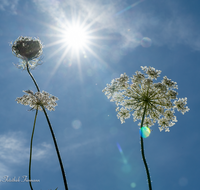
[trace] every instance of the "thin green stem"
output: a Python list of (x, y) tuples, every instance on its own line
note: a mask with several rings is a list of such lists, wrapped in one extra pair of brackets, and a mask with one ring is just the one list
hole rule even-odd
[(31, 190), (33, 190), (31, 182), (31, 166), (32, 152), (32, 146), (34, 133), (36, 121), (37, 116), (38, 112), (38, 109), (36, 109), (35, 117), (34, 122), (32, 133), (30, 147), (30, 151), (29, 166), (29, 183)]
[[(149, 190), (152, 190), (151, 179), (150, 180), (150, 175), (147, 163), (145, 158), (144, 149), (143, 140), (142, 136), (140, 137), (141, 143), (141, 150), (142, 156), (146, 171), (148, 182)], [(146, 109), (146, 104), (145, 106), (142, 119), (141, 123), (141, 127), (139, 128), (142, 128), (144, 120)]]
[[(55, 136), (49, 119), (45, 109), (43, 105), (41, 105), (41, 106), (43, 110), (49, 126), (54, 143), (58, 158), (61, 169), (62, 174), (65, 188), (65, 190), (68, 190), (67, 182), (64, 169), (62, 162), (62, 161), (59, 151)], [(29, 69), (28, 65), (28, 61), (26, 61), (27, 70), (33, 81), (38, 91), (39, 92), (40, 92), (39, 88), (34, 78)]]
[(26, 66), (27, 70), (35, 85), (39, 93), (40, 91), (40, 90), (36, 82), (36, 81), (31, 73), (29, 69), (28, 62), (28, 60), (26, 60)]
[(65, 188), (65, 190), (69, 190), (68, 189), (65, 173), (64, 168), (63, 166), (61, 157), (59, 151), (56, 140), (53, 130), (53, 129), (52, 127), (49, 119), (45, 109), (44, 106), (41, 106), (43, 110), (46, 117), (47, 121), (49, 125), (49, 128), (51, 132), (54, 143), (56, 150), (60, 165), (61, 169), (64, 182)]

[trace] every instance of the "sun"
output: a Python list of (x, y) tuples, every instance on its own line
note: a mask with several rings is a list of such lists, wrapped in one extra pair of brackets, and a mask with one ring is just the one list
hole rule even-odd
[(87, 32), (86, 28), (77, 23), (78, 24), (74, 24), (70, 25), (67, 27), (66, 28), (63, 35), (63, 39), (66, 45), (70, 47), (69, 48), (74, 50), (78, 50), (82, 49), (86, 47), (89, 41), (89, 36)]
[(103, 63), (106, 64), (98, 55), (99, 54), (95, 52), (98, 48), (101, 49), (101, 47), (98, 42), (98, 40), (101, 40), (105, 38), (100, 34), (98, 33), (103, 29), (97, 25), (99, 24), (91, 20), (90, 22), (87, 17), (83, 19), (77, 18), (79, 19), (73, 19), (69, 20), (65, 19), (59, 20), (61, 19), (56, 19), (56, 25), (49, 25), (47, 26), (51, 29), (50, 30), (48, 35), (52, 38), (53, 36), (53, 42), (50, 43), (44, 46), (47, 48), (53, 46), (55, 47), (53, 52), (48, 56), (48, 60), (57, 54), (60, 54), (58, 59), (57, 60), (56, 65), (54, 71), (55, 72), (62, 63), (71, 67), (72, 64), (78, 64), (79, 68), (81, 68), (80, 64), (84, 62), (87, 62), (91, 56)]

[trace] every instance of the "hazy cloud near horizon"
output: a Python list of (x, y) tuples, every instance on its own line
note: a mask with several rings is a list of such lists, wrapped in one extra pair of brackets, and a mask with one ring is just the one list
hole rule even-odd
[[(25, 140), (24, 136), (23, 138), (23, 133), (19, 132), (9, 132), (9, 133), (1, 135), (0, 136), (0, 161), (6, 163), (12, 164), (19, 163), (17, 164), (24, 163), (23, 160), (28, 160), (29, 158), (30, 151), (29, 148), (30, 144), (29, 140)], [(45, 158), (50, 154), (51, 147), (52, 146), (44, 142), (43, 143), (35, 145), (33, 145), (33, 155), (32, 159), (39, 160)]]

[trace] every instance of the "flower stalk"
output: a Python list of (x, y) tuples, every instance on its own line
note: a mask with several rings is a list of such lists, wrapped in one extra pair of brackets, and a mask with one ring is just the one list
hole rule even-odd
[(36, 121), (37, 116), (38, 112), (38, 109), (36, 109), (35, 117), (33, 127), (31, 138), (30, 148), (30, 152), (29, 165), (29, 183), (31, 190), (33, 190), (33, 188), (31, 182), (31, 167), (32, 153), (32, 146), (34, 133)]
[[(141, 150), (142, 158), (145, 166), (147, 177), (148, 182), (149, 190), (152, 190), (152, 188), (150, 174), (146, 160), (144, 152), (144, 149), (143, 138), (144, 137), (140, 136)], [(146, 108), (146, 104), (144, 110), (141, 123), (141, 127), (139, 128), (142, 128), (145, 116)]]
[[(39, 105), (41, 106), (46, 118), (47, 122), (49, 126), (49, 130), (50, 129), (54, 144), (58, 158), (61, 169), (63, 179), (65, 188), (65, 190), (68, 190), (67, 182), (65, 173), (64, 168), (62, 162), (62, 161), (58, 147), (56, 140), (51, 123), (48, 117), (47, 113), (43, 104)], [(27, 70), (33, 81), (38, 91), (38, 93), (39, 91), (40, 93), (39, 88), (37, 84), (36, 81), (33, 76), (28, 67), (29, 67), (27, 63)]]
[(28, 63), (28, 59), (26, 59), (26, 66), (28, 74), (29, 74), (33, 81), (36, 87), (38, 92), (40, 92), (40, 90), (37, 84), (37, 83), (29, 69)]
[(59, 151), (56, 140), (53, 130), (53, 129), (52, 127), (49, 119), (45, 109), (43, 105), (42, 108), (43, 110), (48, 123), (50, 131), (51, 131), (51, 133), (54, 143), (54, 145), (56, 149), (57, 154), (59, 161), (59, 162), (61, 169), (62, 174), (65, 188), (65, 190), (68, 190), (67, 182), (65, 173), (64, 168), (63, 166), (61, 157)]

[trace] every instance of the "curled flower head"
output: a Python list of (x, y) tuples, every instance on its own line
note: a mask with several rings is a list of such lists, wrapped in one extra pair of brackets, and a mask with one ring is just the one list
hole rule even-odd
[[(120, 119), (121, 123), (124, 123), (126, 119), (130, 117), (130, 112), (134, 111), (133, 112), (133, 117), (134, 121), (141, 120), (145, 109), (145, 116), (143, 124), (144, 125), (152, 126), (157, 121), (160, 126), (160, 131), (164, 130), (169, 132), (169, 127), (173, 126), (177, 121), (174, 115), (174, 110), (180, 111), (183, 114), (191, 109), (186, 106), (187, 102), (187, 98), (178, 99), (172, 102), (172, 100), (177, 99), (178, 94), (174, 89), (178, 89), (177, 83), (172, 81), (165, 76), (163, 78), (162, 82), (153, 83), (153, 79), (157, 80), (157, 78), (161, 72), (160, 70), (156, 70), (152, 67), (147, 68), (146, 66), (141, 68), (146, 74), (136, 71), (136, 75), (132, 75), (131, 80), (132, 84), (129, 84), (129, 78), (125, 73), (118, 78), (111, 81), (111, 84), (107, 84), (107, 87), (104, 88), (103, 91), (108, 98), (111, 102), (115, 102), (117, 106), (116, 111), (118, 112), (116, 116)], [(141, 125), (141, 123), (138, 124)]]
[(53, 107), (57, 106), (56, 100), (57, 102), (58, 98), (54, 96), (53, 96), (48, 93), (44, 91), (40, 92), (36, 92), (34, 95), (33, 91), (30, 90), (24, 91), (23, 92), (27, 93), (21, 97), (19, 97), (16, 99), (17, 103), (20, 103), (24, 105), (29, 105), (31, 107), (31, 111), (33, 109), (37, 109), (41, 111), (42, 111), (42, 106), (50, 111), (55, 111), (55, 108)]
[(41, 55), (43, 51), (42, 49), (43, 47), (41, 41), (37, 38), (25, 37), (22, 36), (18, 37), (16, 41), (12, 44), (12, 51), (15, 56), (21, 59), (22, 59), (22, 63), (20, 65), (16, 65), (20, 68), (25, 69), (26, 67), (26, 63), (27, 61), (31, 69), (35, 68), (39, 63), (37, 62), (39, 61), (38, 59)]

